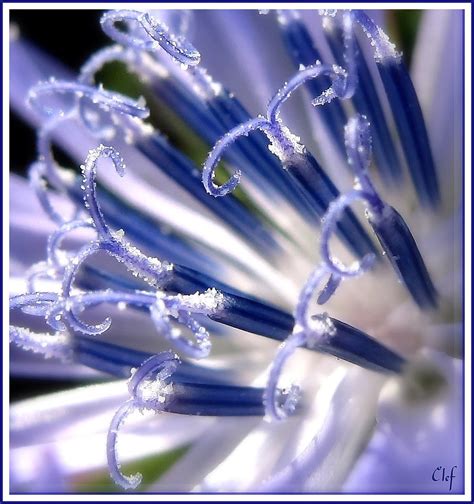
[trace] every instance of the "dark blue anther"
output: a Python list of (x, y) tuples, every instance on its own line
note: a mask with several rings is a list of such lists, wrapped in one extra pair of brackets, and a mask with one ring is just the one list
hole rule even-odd
[(233, 385), (196, 384), (178, 383), (174, 382), (175, 375), (173, 375), (173, 396), (169, 404), (165, 407), (165, 411), (181, 414), (191, 415), (214, 416), (264, 416), (263, 397), (263, 389), (248, 387), (241, 387)]
[(267, 254), (278, 250), (278, 246), (270, 232), (261, 221), (257, 218), (232, 195), (227, 198), (209, 198), (201, 182), (200, 171), (191, 160), (172, 147), (165, 139), (157, 135), (152, 135), (137, 142), (137, 148), (164, 172), (174, 180), (190, 194), (236, 231), (259, 250)]
[[(310, 202), (318, 220), (324, 217), (332, 201), (339, 197), (340, 193), (312, 155), (308, 151), (303, 155), (296, 155), (290, 159), (285, 167), (290, 175), (297, 181), (302, 190), (302, 197), (307, 197)], [(368, 235), (351, 210), (346, 209), (343, 214), (337, 225), (338, 235), (355, 254), (358, 257), (362, 257), (369, 253), (378, 254), (377, 250)]]
[[(284, 23), (280, 23), (281, 30), (287, 49), (296, 68), (301, 65), (306, 66), (314, 65), (318, 60), (321, 61), (321, 57), (318, 51), (315, 47), (310, 34), (304, 25), (303, 22), (297, 19), (291, 19)], [(322, 107), (316, 107), (317, 111), (321, 116), (326, 124), (333, 140), (340, 150), (343, 156), (345, 152), (343, 134), (343, 130), (347, 119), (343, 108), (339, 100), (335, 100), (326, 104)], [(312, 99), (319, 97), (321, 94), (331, 86), (331, 80), (327, 77), (322, 77), (316, 79), (307, 81), (305, 85)]]
[(439, 204), (440, 198), (439, 186), (427, 132), (420, 105), (412, 82), (404, 63), (392, 58), (388, 58), (377, 64), (391, 108), (396, 124), (412, 179), (421, 203), (428, 206), (435, 207)]
[(190, 127), (208, 143), (212, 145), (225, 131), (214, 117), (207, 107), (205, 101), (186, 87), (179, 79), (170, 75), (163, 78), (153, 80), (151, 86), (159, 100), (185, 121)]
[[(138, 368), (146, 359), (150, 358), (153, 354), (149, 352), (139, 351), (128, 347), (124, 347), (97, 339), (96, 337), (85, 336), (76, 334), (74, 338), (74, 357), (76, 361), (92, 368), (106, 373), (118, 378), (130, 378), (130, 373), (132, 368)], [(230, 384), (232, 381), (232, 373), (227, 369), (222, 371), (204, 367), (183, 361), (174, 375), (177, 381), (192, 383)]]
[(322, 340), (315, 345), (315, 349), (353, 363), (359, 366), (379, 372), (386, 372), (401, 373), (406, 362), (402, 357), (365, 333), (345, 323), (331, 317), (331, 321), (335, 328), (334, 334), (323, 336)]
[[(373, 80), (363, 52), (355, 36), (354, 43), (359, 84), (352, 98), (355, 107), (358, 112), (366, 116), (370, 119), (374, 154), (378, 170), (386, 183), (398, 182), (402, 176), (400, 161), (396, 152), (395, 148)], [(338, 64), (344, 65), (344, 49), (342, 29), (336, 23), (332, 23), (330, 27), (325, 31), (328, 42)]]
[(437, 304), (437, 293), (416, 243), (407, 225), (402, 217), (394, 208), (386, 206), (382, 214), (372, 217), (370, 222), (387, 256), (402, 282), (404, 283), (414, 300), (422, 308), (434, 308)]
[[(206, 256), (170, 229), (164, 226), (159, 222), (146, 215), (114, 194), (99, 183), (97, 183), (97, 192), (103, 214), (112, 228), (124, 230), (126, 237), (136, 245), (141, 247), (151, 255), (160, 257), (164, 260), (178, 263), (195, 268), (215, 271), (218, 266)], [(82, 181), (79, 177), (75, 184), (69, 187), (69, 195), (79, 205), (83, 206), (83, 191), (80, 187)]]
[[(247, 137), (239, 139), (226, 151), (224, 158), (235, 163), (236, 167), (241, 167), (243, 172), (249, 174), (257, 180), (263, 180), (262, 186), (273, 187), (284, 197), (303, 215), (307, 217), (311, 215), (311, 210), (305, 199), (301, 198), (300, 190), (292, 179), (281, 167), (280, 163), (269, 151), (267, 138), (261, 131), (256, 131)], [(250, 115), (238, 99), (226, 90), (222, 88), (219, 94), (207, 101), (209, 109), (222, 128), (222, 133), (210, 143), (215, 144), (218, 139), (233, 128), (251, 119)]]
[[(165, 78), (154, 80), (152, 85), (157, 96), (176, 113), (209, 145), (214, 145), (220, 137), (235, 126), (250, 119), (250, 115), (244, 108), (236, 97), (223, 88), (215, 95), (204, 100), (190, 90), (182, 83), (171, 75)], [(301, 197), (293, 182), (281, 168), (280, 164), (268, 150), (268, 141), (262, 133), (256, 132), (244, 141), (238, 141), (225, 152), (224, 159), (243, 172), (261, 181), (260, 187), (264, 190), (272, 188), (277, 191), (297, 209), (300, 213), (306, 217), (312, 213)]]
[[(279, 341), (284, 341), (293, 330), (294, 322), (293, 316), (284, 311), (231, 289), (205, 276), (186, 268), (179, 266), (175, 266), (171, 281), (165, 288), (175, 292), (180, 292), (184, 294), (192, 294), (198, 290), (203, 291), (210, 287), (220, 288), (225, 297), (223, 309), (208, 316), (212, 320), (220, 323)], [(359, 365), (365, 368), (393, 372), (400, 372), (404, 359), (391, 351), (363, 332), (335, 319), (331, 319), (338, 331), (323, 344), (313, 346), (309, 349), (327, 353)], [(121, 280), (118, 277), (101, 273), (101, 288), (132, 288), (137, 286), (135, 279)], [(98, 270), (88, 267), (89, 278)], [(82, 285), (82, 278), (77, 284)], [(230, 294), (226, 289), (234, 292)]]

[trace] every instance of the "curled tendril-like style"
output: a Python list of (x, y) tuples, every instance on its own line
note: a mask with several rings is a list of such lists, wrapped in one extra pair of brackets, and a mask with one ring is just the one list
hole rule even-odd
[(134, 117), (145, 118), (149, 116), (149, 110), (144, 104), (142, 99), (137, 101), (121, 94), (105, 90), (102, 86), (96, 87), (75, 82), (59, 81), (52, 79), (50, 81), (36, 84), (29, 92), (28, 97), (28, 102), (37, 110), (41, 113), (48, 116), (64, 113), (59, 104), (55, 107), (47, 106), (41, 102), (43, 98), (56, 95), (67, 95), (69, 94), (81, 99), (86, 98), (99, 107), (103, 107), (107, 110)]
[(41, 206), (50, 219), (58, 225), (62, 225), (65, 219), (55, 208), (51, 201), (49, 192), (45, 178), (46, 168), (46, 164), (40, 161), (36, 161), (30, 166), (29, 173), (29, 177), (30, 183)]
[(317, 63), (315, 65), (302, 69), (272, 97), (268, 105), (266, 117), (259, 116), (235, 127), (218, 140), (211, 151), (203, 166), (202, 181), (207, 192), (215, 197), (225, 196), (234, 190), (240, 182), (241, 172), (237, 171), (231, 175), (230, 179), (219, 187), (214, 183), (215, 171), (217, 165), (227, 148), (238, 139), (256, 130), (264, 132), (270, 141), (270, 149), (283, 163), (294, 155), (304, 153), (304, 148), (299, 142), (299, 138), (292, 134), (286, 127), (282, 126), (279, 116), (281, 107), (293, 92), (309, 80), (325, 75), (331, 77), (336, 84), (335, 86), (316, 99), (320, 106), (336, 97), (343, 99), (350, 98), (354, 92), (356, 84), (356, 77), (352, 77), (352, 73), (356, 73), (353, 62), (351, 66), (351, 79), (349, 79), (348, 74), (344, 69), (335, 65), (331, 66)]
[[(72, 348), (69, 333), (61, 331), (53, 334), (49, 333), (35, 333), (26, 328), (9, 325), (9, 334), (10, 342), (25, 350), (40, 353), (46, 357), (54, 357), (66, 362), (71, 360), (72, 356)], [(9, 306), (10, 310), (19, 309), (25, 313), (37, 316), (44, 315), (57, 299), (57, 294), (48, 292), (25, 294), (10, 297)]]
[[(59, 333), (67, 333), (67, 328), (65, 322), (74, 330), (89, 335), (98, 335), (108, 330), (111, 324), (111, 318), (107, 317), (103, 322), (95, 325), (90, 325), (83, 322), (78, 318), (79, 314), (88, 307), (95, 306), (106, 303), (147, 307), (159, 333), (174, 345), (182, 353), (193, 358), (202, 358), (208, 355), (211, 348), (211, 344), (208, 332), (192, 315), (208, 315), (217, 313), (221, 307), (223, 297), (221, 293), (215, 289), (209, 289), (204, 292), (190, 295), (168, 295), (161, 292), (156, 293), (145, 291), (125, 292), (108, 290), (88, 292), (74, 295), (67, 295), (45, 292), (38, 292), (12, 297), (10, 301), (10, 309), (18, 308), (31, 315), (43, 316), (48, 324)], [(181, 331), (172, 327), (170, 317), (191, 331), (195, 339), (194, 341), (187, 340), (181, 335)]]
[(293, 385), (288, 390), (283, 390), (277, 386), (284, 366), (296, 349), (306, 344), (314, 346), (323, 335), (334, 331), (334, 327), (327, 315), (314, 318), (308, 315), (310, 302), (316, 290), (328, 274), (328, 270), (324, 264), (312, 271), (301, 292), (295, 311), (295, 324), (292, 334), (281, 344), (278, 352), (273, 361), (264, 395), (265, 410), (268, 417), (273, 420), (283, 420), (296, 410), (300, 394), (299, 386)]
[[(50, 239), (48, 245), (49, 262), (53, 269), (58, 271), (64, 267), (61, 291), (61, 299), (68, 300), (71, 296), (71, 292), (75, 277), (82, 263), (89, 257), (99, 251), (105, 251), (115, 257), (119, 262), (123, 262), (127, 268), (153, 286), (158, 286), (167, 279), (172, 266), (155, 258), (149, 258), (140, 251), (123, 240), (119, 234), (113, 234), (108, 227), (99, 206), (96, 191), (96, 180), (97, 163), (100, 158), (110, 158), (120, 176), (124, 176), (125, 166), (119, 152), (112, 148), (101, 145), (90, 152), (83, 167), (85, 208), (91, 219), (74, 221), (64, 224)], [(109, 318), (102, 323), (94, 326), (85, 323), (80, 320), (77, 309), (65, 309), (65, 304), (58, 302), (47, 315), (47, 322), (54, 328), (60, 331), (65, 330), (65, 326), (62, 320), (63, 315), (74, 329), (89, 334), (99, 334), (107, 330), (111, 322)], [(99, 238), (82, 247), (69, 261), (65, 266), (59, 266), (60, 259), (57, 254), (58, 247), (65, 233), (80, 227), (94, 227)], [(42, 265), (32, 272), (35, 276), (49, 274)], [(34, 277), (29, 281), (32, 284)]]
[[(120, 233), (113, 234), (108, 228), (99, 205), (96, 193), (96, 170), (98, 160), (103, 157), (111, 159), (119, 176), (124, 174), (125, 166), (119, 153), (114, 148), (101, 145), (97, 148), (90, 151), (85, 163), (82, 167), (84, 180), (85, 207), (91, 218), (94, 226), (97, 231), (99, 248), (106, 251), (122, 263), (135, 275), (141, 278), (150, 285), (156, 287), (162, 285), (167, 279), (170, 272), (173, 268), (172, 264), (145, 255), (138, 249), (132, 246), (123, 239)], [(75, 266), (73, 274), (78, 270)]]
[(352, 10), (351, 13), (352, 19), (359, 24), (364, 32), (375, 48), (375, 57), (376, 61), (383, 61), (388, 59), (392, 59), (398, 62), (401, 58), (401, 54), (397, 52), (394, 44), (390, 41), (388, 36), (384, 32), (366, 13), (361, 10)]
[(37, 291), (35, 285), (38, 280), (42, 278), (45, 279), (51, 279), (56, 278), (58, 271), (56, 268), (51, 266), (47, 261), (41, 261), (34, 264), (25, 272), (25, 276), (27, 287), (28, 293), (33, 293)]
[[(102, 28), (105, 33), (116, 42), (122, 45), (136, 49), (154, 52), (162, 49), (180, 63), (187, 65), (197, 65), (200, 60), (200, 54), (191, 43), (186, 40), (182, 35), (177, 35), (171, 32), (169, 28), (163, 23), (159, 21), (149, 13), (132, 10), (119, 10), (115, 11), (109, 11), (104, 14), (101, 19)], [(127, 30), (123, 31), (116, 26), (119, 22), (125, 24)]]
[[(62, 194), (66, 193), (66, 185), (61, 173), (61, 168), (55, 161), (52, 150), (52, 138), (53, 132), (65, 122), (71, 120), (74, 116), (73, 112), (67, 113), (69, 114), (53, 116), (39, 129), (37, 142), (38, 160), (31, 165), (28, 173), (30, 182), (41, 206), (45, 212), (53, 222), (60, 226), (71, 219), (65, 217), (57, 211), (50, 197), (50, 189), (46, 186), (49, 183)], [(74, 214), (72, 218), (78, 218), (81, 210), (77, 205)]]
[(350, 192), (342, 195), (330, 204), (322, 225), (321, 236), (321, 255), (329, 270), (336, 275), (343, 277), (355, 277), (359, 276), (369, 269), (374, 263), (376, 258), (375, 254), (370, 253), (363, 257), (360, 261), (355, 261), (351, 266), (344, 266), (339, 260), (332, 257), (329, 248), (329, 242), (332, 235), (337, 230), (337, 223), (346, 208), (355, 201), (359, 200), (368, 201), (371, 195), (359, 190), (354, 190)]
[(106, 240), (114, 239), (105, 221), (101, 210), (99, 206), (96, 191), (96, 180), (97, 164), (99, 159), (106, 158), (111, 160), (117, 173), (122, 177), (125, 175), (125, 165), (123, 159), (117, 150), (111, 147), (101, 145), (97, 148), (89, 151), (85, 164), (81, 166), (84, 182), (84, 199), (86, 209), (90, 215), (94, 226), (100, 238)]
[(123, 474), (118, 461), (117, 444), (119, 430), (129, 415), (138, 410), (149, 410), (159, 413), (172, 398), (172, 384), (169, 379), (177, 368), (180, 362), (178, 357), (170, 352), (163, 352), (147, 359), (132, 375), (127, 386), (132, 397), (119, 408), (112, 419), (107, 436), (107, 457), (110, 474), (115, 483), (125, 489), (135, 489), (140, 483), (143, 476), (139, 473), (129, 476)]
[(262, 117), (257, 117), (237, 126), (231, 130), (224, 136), (217, 141), (210, 153), (203, 166), (202, 181), (205, 188), (208, 193), (215, 197), (219, 197), (224, 196), (233, 191), (240, 182), (241, 174), (240, 170), (233, 173), (229, 180), (220, 186), (218, 186), (214, 183), (215, 169), (221, 158), (225, 150), (231, 146), (236, 140), (242, 136), (248, 136), (252, 131), (263, 130), (269, 125), (268, 120)]
[(65, 267), (64, 260), (63, 251), (60, 250), (61, 243), (69, 233), (77, 229), (89, 229), (94, 227), (91, 219), (84, 220), (83, 218), (79, 220), (74, 220), (67, 222), (62, 225), (49, 236), (47, 246), (47, 252), (48, 264), (57, 268)]
[(69, 300), (75, 278), (80, 267), (85, 260), (99, 251), (104, 249), (103, 244), (99, 241), (92, 241), (82, 247), (71, 261), (65, 266), (61, 289), (61, 302), (58, 302), (54, 308), (50, 311), (47, 317), (47, 322), (54, 328), (58, 330), (65, 330), (65, 325), (61, 320), (64, 316), (70, 325), (75, 329), (79, 331), (91, 334), (99, 334), (108, 328), (111, 322), (108, 317), (103, 323), (93, 326), (86, 324), (79, 319), (76, 311), (70, 310), (66, 310), (67, 306), (63, 300)]
[[(102, 105), (99, 109), (95, 102), (82, 99), (78, 104), (78, 115), (84, 125), (97, 137), (105, 139), (116, 133), (117, 129), (122, 126), (127, 135), (135, 135), (140, 136), (143, 131), (143, 123), (140, 121), (147, 116), (139, 116), (135, 114), (120, 113), (119, 121), (114, 114), (115, 110)], [(123, 47), (119, 45), (115, 45), (101, 49), (93, 54), (81, 67), (77, 82), (82, 85), (95, 86), (95, 76), (107, 63), (119, 61), (127, 65), (142, 78), (148, 78), (152, 72), (146, 63), (142, 54), (127, 47)], [(107, 117), (102, 117), (100, 120), (97, 115), (97, 111), (105, 113)], [(143, 97), (135, 103), (144, 106)], [(104, 91), (100, 85), (99, 90)]]
[[(190, 305), (186, 306), (186, 296), (170, 296), (158, 295), (156, 302), (150, 306), (150, 310), (151, 316), (159, 332), (179, 350), (186, 355), (195, 358), (203, 358), (210, 354), (211, 344), (208, 331), (192, 316), (192, 312), (198, 312), (207, 314), (218, 309), (221, 297), (215, 289), (210, 289), (201, 295), (197, 294), (203, 299), (208, 298), (204, 303), (206, 307), (199, 310), (198, 306), (200, 302), (198, 297), (194, 298), (194, 304), (192, 300)], [(194, 341), (189, 340), (184, 337), (179, 329), (173, 328), (170, 321), (170, 316), (176, 319), (178, 323), (188, 328), (194, 337)]]
[(135, 65), (139, 58), (139, 53), (132, 51), (128, 48), (120, 45), (113, 45), (99, 50), (96, 52), (81, 66), (78, 78), (78, 82), (89, 85), (93, 85), (95, 76), (106, 64), (117, 61), (120, 61), (128, 65)]

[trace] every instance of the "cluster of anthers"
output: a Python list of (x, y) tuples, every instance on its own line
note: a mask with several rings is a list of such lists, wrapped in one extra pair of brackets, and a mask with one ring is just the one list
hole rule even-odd
[[(341, 195), (313, 156), (283, 124), (279, 110), (294, 91), (304, 84), (313, 95), (312, 105), (322, 107), (335, 100), (363, 100), (358, 90), (367, 80), (367, 69), (353, 30), (359, 24), (375, 49), (375, 57), (387, 93), (394, 104), (394, 115), (420, 200), (434, 207), (439, 199), (436, 178), (419, 106), (396, 108), (401, 99), (416, 100), (413, 87), (398, 54), (384, 33), (362, 11), (323, 12), (328, 39), (340, 63), (332, 66), (316, 60), (302, 63), (303, 25), (292, 11), (277, 11), (278, 22), (301, 65), (298, 71), (270, 100), (265, 115), (250, 119), (235, 97), (215, 82), (199, 64), (200, 54), (185, 38), (185, 13), (181, 23), (182, 33), (175, 34), (151, 14), (131, 10), (106, 12), (101, 19), (103, 30), (118, 44), (101, 50), (85, 63), (76, 82), (52, 80), (36, 85), (29, 94), (30, 105), (47, 118), (38, 135), (38, 160), (31, 166), (30, 179), (43, 208), (59, 228), (48, 239), (47, 260), (35, 265), (29, 273), (28, 293), (10, 298), (10, 308), (43, 318), (55, 333), (38, 334), (12, 325), (9, 339), (22, 348), (69, 360), (77, 360), (119, 376), (126, 360), (114, 346), (89, 338), (109, 330), (111, 318), (97, 324), (84, 323), (80, 314), (87, 308), (107, 303), (148, 311), (159, 334), (184, 357), (199, 358), (208, 357), (212, 343), (202, 320), (208, 319), (283, 341), (271, 369), (266, 389), (236, 386), (193, 363), (182, 362), (171, 352), (160, 353), (137, 363), (128, 384), (131, 398), (117, 411), (110, 426), (106, 449), (112, 478), (124, 488), (136, 488), (141, 477), (121, 474), (116, 452), (117, 432), (127, 416), (137, 409), (201, 415), (265, 415), (277, 421), (299, 410), (299, 387), (283, 390), (277, 386), (284, 363), (298, 346), (328, 353), (381, 372), (400, 372), (406, 361), (360, 330), (324, 314), (310, 315), (310, 302), (318, 289), (318, 305), (326, 304), (344, 279), (357, 277), (368, 271), (380, 257), (348, 206), (362, 200), (370, 226), (402, 282), (420, 308), (435, 307), (437, 295), (417, 246), (403, 218), (380, 198), (369, 176), (372, 142), (368, 119), (359, 113), (347, 121), (344, 137), (348, 162), (355, 178), (354, 190)], [(220, 216), (239, 233), (255, 239), (256, 245), (266, 246), (271, 239), (258, 226), (248, 225), (254, 217), (243, 211), (231, 194), (241, 180), (240, 170), (221, 186), (214, 184), (215, 169), (222, 156), (259, 178), (280, 163), (269, 179), (276, 186), (283, 184), (288, 197), (321, 226), (320, 248), (322, 261), (304, 284), (293, 317), (230, 288), (193, 269), (150, 257), (127, 241), (122, 230), (112, 232), (105, 218), (112, 219), (119, 203), (96, 186), (97, 163), (109, 159), (121, 177), (126, 167), (117, 149), (102, 145), (90, 151), (82, 168), (81, 182), (58, 166), (51, 151), (55, 131), (65, 121), (77, 120), (102, 141), (122, 140), (160, 159), (160, 165), (181, 177), (184, 188), (196, 193), (212, 211), (215, 200), (204, 193), (194, 170), (144, 119), (150, 114), (143, 100), (134, 100), (95, 85), (94, 76), (106, 63), (119, 60), (125, 63), (145, 81), (166, 91), (156, 66), (160, 64), (172, 72), (175, 62), (185, 75), (186, 90), (179, 81), (174, 92), (194, 92), (192, 103), (187, 102), (189, 116), (208, 125), (203, 133), (214, 146), (203, 166), (202, 183), (208, 194), (228, 200), (219, 208)], [(102, 251), (124, 265), (136, 278), (130, 282), (85, 265), (85, 260)], [(77, 251), (64, 252), (60, 246), (66, 235), (82, 227), (93, 231), (96, 237)], [(348, 267), (332, 255), (328, 243), (335, 232), (360, 259)], [(51, 189), (68, 196), (77, 206), (73, 217), (62, 216), (50, 199)], [(375, 124), (376, 156), (390, 152), (382, 128)], [(39, 279), (62, 280), (59, 292), (37, 291)], [(86, 290), (91, 278), (105, 280), (106, 290)], [(248, 148), (234, 141), (250, 134)], [(298, 189), (301, 185), (306, 193), (303, 204)], [(396, 168), (385, 177), (397, 178)], [(173, 58), (171, 62), (163, 58), (163, 51)], [(406, 126), (418, 130), (413, 136)], [(180, 99), (173, 100), (179, 111)]]

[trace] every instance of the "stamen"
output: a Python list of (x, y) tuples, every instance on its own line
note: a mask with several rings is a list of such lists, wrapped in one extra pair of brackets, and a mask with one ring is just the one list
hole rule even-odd
[[(106, 34), (119, 44), (141, 50), (156, 52), (161, 48), (176, 60), (183, 65), (197, 65), (200, 60), (200, 53), (195, 49), (193, 45), (182, 36), (177, 36), (169, 31), (168, 27), (146, 12), (130, 10), (119, 10), (117, 11), (109, 11), (103, 15), (100, 21), (103, 29)], [(128, 31), (124, 32), (117, 28), (116, 24), (118, 21), (126, 24)]]
[[(125, 489), (132, 489), (137, 487), (142, 479), (142, 475), (138, 473), (132, 476), (126, 476), (121, 472), (118, 460), (117, 448), (118, 432), (127, 417), (137, 409), (151, 409), (156, 412), (162, 410), (168, 399), (173, 386), (164, 383), (174, 372), (179, 362), (178, 357), (168, 352), (152, 357), (146, 361), (133, 373), (129, 383), (129, 389), (132, 399), (124, 403), (117, 411), (112, 419), (107, 436), (107, 457), (110, 474), (115, 483)], [(144, 395), (150, 392), (150, 386), (142, 386), (145, 381), (151, 373), (156, 373), (155, 380), (156, 385), (152, 391), (157, 393), (149, 399)]]
[(437, 306), (438, 294), (433, 284), (426, 266), (413, 236), (401, 215), (392, 207), (386, 206), (382, 215), (373, 215), (369, 220), (387, 256), (401, 281), (405, 284), (412, 297), (421, 309), (435, 308)]
[(141, 475), (125, 476), (120, 470), (117, 454), (117, 445), (118, 431), (128, 415), (137, 410), (149, 410), (155, 412), (166, 412), (189, 415), (206, 416), (263, 416), (263, 390), (258, 388), (237, 386), (221, 383), (202, 383), (182, 381), (178, 368), (180, 362), (177, 356), (170, 352), (164, 352), (153, 356), (143, 362), (139, 368), (133, 371), (128, 386), (131, 399), (122, 405), (113, 417), (109, 430), (107, 440), (107, 454), (110, 473), (115, 482), (124, 488), (134, 488), (141, 482)]
[[(169, 392), (171, 387), (166, 387), (166, 380), (172, 376), (180, 363), (178, 356), (171, 352), (163, 352), (151, 357), (141, 364), (139, 368), (133, 372), (128, 384), (128, 389), (130, 394), (137, 402), (142, 407), (147, 407), (156, 410), (162, 410), (163, 406), (169, 399)], [(156, 383), (155, 394), (150, 394), (149, 379), (150, 375), (154, 376), (152, 380)]]
[[(311, 36), (305, 25), (299, 18), (296, 11), (282, 10), (278, 11), (277, 18), (283, 37), (284, 41), (296, 69), (297, 68), (303, 68), (312, 65), (316, 62), (321, 60), (321, 55), (315, 46)], [(318, 107), (317, 112), (321, 117), (327, 126), (329, 132), (335, 144), (343, 152), (344, 148), (342, 137), (343, 127), (346, 121), (346, 116), (344, 110), (339, 101), (330, 101), (328, 94), (333, 94), (330, 77), (322, 76), (319, 79), (307, 81), (305, 86), (308, 91), (311, 98), (316, 100), (322, 95), (326, 105), (323, 107)]]
[[(383, 202), (378, 195), (368, 175), (368, 168), (370, 161), (370, 135), (369, 124), (365, 116), (357, 116), (350, 120), (346, 128), (346, 144), (349, 163), (356, 173), (358, 182), (363, 190), (356, 190), (341, 198), (339, 204), (343, 205), (344, 201), (349, 202), (358, 199), (365, 200), (371, 210), (368, 216), (369, 222), (393, 267), (417, 304), (422, 308), (432, 308), (436, 306), (437, 300), (437, 294), (416, 243), (408, 227), (401, 216), (391, 207)], [(334, 210), (333, 214), (327, 217), (322, 234), (322, 246), (323, 256), (336, 273), (339, 265), (331, 263), (328, 247), (328, 234), (332, 225), (332, 219), (338, 211)]]
[(326, 331), (323, 336), (316, 339), (313, 343), (313, 350), (324, 352), (352, 363), (358, 366), (381, 373), (402, 373), (407, 361), (401, 356), (364, 332), (352, 326), (334, 318), (327, 317), (326, 321), (330, 330)]
[(402, 62), (389, 61), (377, 64), (382, 79), (396, 124), (412, 179), (421, 203), (434, 208), (440, 204), (440, 193), (438, 179), (429, 141), (428, 135), (421, 108), (412, 82), (407, 70)]
[[(76, 361), (119, 378), (128, 378), (132, 368), (138, 368), (146, 360), (150, 358), (153, 354), (113, 344), (87, 336), (75, 335), (74, 342), (74, 356)], [(235, 378), (234, 370), (226, 368), (219, 369), (209, 368), (184, 361), (173, 376), (175, 382), (183, 383), (202, 384), (229, 385)]]
[[(372, 130), (376, 166), (383, 178), (384, 182), (389, 183), (399, 182), (402, 176), (401, 165), (394, 145), (377, 91), (364, 54), (359, 45), (356, 38), (353, 39), (358, 77), (360, 84), (356, 89), (352, 99), (355, 107), (358, 112), (369, 117), (374, 126)], [(325, 18), (323, 25), (328, 43), (338, 63), (342, 64), (344, 60), (344, 50), (342, 42), (343, 34), (337, 18)]]
[(210, 210), (218, 218), (234, 229), (255, 247), (266, 254), (274, 252), (279, 250), (279, 245), (275, 239), (272, 231), (262, 219), (243, 205), (240, 201), (231, 195), (227, 198), (210, 198), (204, 190), (199, 169), (190, 159), (174, 148), (162, 137), (156, 133), (145, 138), (137, 144), (138, 149), (158, 167), (175, 181), (187, 192)]
[[(225, 195), (235, 189), (240, 179), (240, 172), (236, 172), (223, 186), (217, 187), (213, 181), (215, 168), (225, 149), (241, 136), (246, 136), (254, 130), (262, 130), (270, 141), (269, 150), (279, 158), (285, 168), (298, 184), (302, 195), (311, 206), (316, 215), (321, 218), (327, 210), (329, 203), (337, 197), (339, 193), (312, 155), (306, 151), (305, 147), (299, 143), (299, 138), (292, 134), (287, 128), (282, 125), (278, 116), (281, 105), (288, 99), (292, 92), (306, 81), (325, 73), (334, 75), (335, 70), (327, 66), (318, 64), (297, 73), (270, 101), (267, 111), (267, 118), (259, 116), (235, 127), (217, 142), (206, 161), (203, 168), (202, 181), (208, 193), (216, 197)], [(347, 244), (357, 255), (362, 256), (368, 252), (375, 253), (375, 248), (353, 214), (347, 211), (338, 225), (338, 230)]]
[[(309, 305), (312, 297), (325, 276), (327, 275), (327, 270), (324, 266), (320, 266), (312, 272), (301, 291), (295, 311), (295, 321), (292, 332), (285, 341), (281, 344), (278, 352), (272, 363), (270, 373), (265, 391), (264, 401), (266, 414), (273, 420), (281, 420), (285, 418), (294, 411), (299, 393), (299, 387), (292, 385), (286, 395), (278, 388), (279, 379), (284, 365), (288, 359), (298, 347), (305, 345), (309, 341), (314, 342), (315, 338), (319, 338), (322, 334), (320, 331), (322, 326), (317, 327), (308, 315)], [(311, 348), (313, 344), (308, 345)]]
[[(86, 324), (79, 319), (79, 313), (88, 307), (104, 303), (112, 303), (125, 306), (133, 305), (139, 307), (147, 307), (159, 333), (186, 355), (195, 358), (205, 357), (210, 353), (211, 345), (208, 331), (191, 316), (199, 314), (208, 316), (218, 314), (222, 307), (224, 296), (215, 289), (209, 289), (205, 292), (186, 296), (180, 295), (166, 295), (162, 292), (152, 293), (144, 291), (127, 292), (106, 290), (102, 291), (95, 291), (74, 296), (65, 295), (58, 299), (48, 310), (46, 314), (46, 320), (53, 327), (60, 330), (65, 330), (64, 322), (59, 321), (63, 315), (73, 329), (84, 334), (93, 335), (101, 334), (109, 329), (112, 318), (108, 317), (102, 323), (95, 325)], [(184, 338), (179, 330), (172, 327), (170, 317), (174, 318), (180, 324), (190, 329), (196, 341), (190, 341)]]
[[(100, 202), (100, 207), (109, 226), (115, 229), (122, 229), (130, 241), (150, 252), (153, 256), (160, 257), (165, 261), (174, 262), (198, 269), (215, 272), (218, 267), (215, 261), (211, 259), (206, 251), (197, 250), (192, 243), (188, 241), (177, 232), (169, 228), (157, 219), (144, 214), (134, 206), (126, 202), (97, 182), (97, 198)], [(69, 189), (70, 198), (82, 206), (83, 202), (82, 177), (77, 177), (76, 182)]]
[(439, 186), (427, 131), (422, 112), (413, 83), (405, 66), (394, 46), (385, 34), (366, 14), (359, 10), (353, 10), (354, 18), (362, 27), (375, 49), (375, 58), (397, 127), (411, 176), (421, 203), (435, 208), (440, 202)]

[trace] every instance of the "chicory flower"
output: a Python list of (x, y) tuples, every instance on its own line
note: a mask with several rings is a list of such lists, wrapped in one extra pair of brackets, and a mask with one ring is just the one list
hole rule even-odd
[[(10, 419), (11, 491), (79, 492), (93, 471), (106, 465), (115, 484), (126, 490), (162, 492), (462, 492), (462, 333), (460, 248), (462, 73), (462, 13), (455, 10), (425, 12), (410, 76), (400, 53), (371, 15), (361, 11), (277, 11), (264, 14), (251, 11), (139, 11), (133, 9), (104, 12), (99, 22), (114, 44), (94, 53), (75, 76), (13, 32), (11, 43), (11, 105), (37, 128), (38, 158), (29, 171), (30, 183), (11, 175), (11, 314), (12, 372), (38, 376), (57, 373), (79, 381), (74, 389), (12, 404)], [(104, 66), (119, 60), (138, 78), (147, 98), (136, 99), (105, 88), (95, 78)], [(161, 101), (185, 143), (181, 150), (158, 129), (153, 113), (153, 100)], [(54, 158), (52, 145), (59, 146), (78, 162), (76, 169), (62, 168)], [(204, 159), (186, 149), (196, 136), (210, 153)], [(439, 466), (453, 471), (449, 485), (438, 480)], [(440, 65), (433, 46), (450, 54)], [(143, 462), (158, 452), (160, 461)]]

